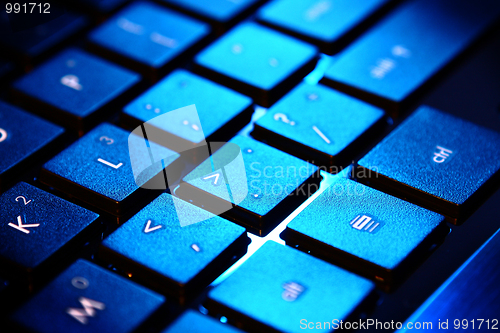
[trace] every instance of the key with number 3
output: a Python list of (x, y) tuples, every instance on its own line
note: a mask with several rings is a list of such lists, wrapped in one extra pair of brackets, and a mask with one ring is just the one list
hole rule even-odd
[[(73, 196), (99, 209), (114, 215), (121, 215), (126, 211), (125, 207), (129, 208), (138, 202), (137, 198), (149, 197), (155, 195), (153, 191), (141, 189), (134, 178), (129, 152), (129, 133), (110, 124), (105, 123), (97, 127), (44, 165), (41, 173), (40, 180), (45, 183)], [(164, 160), (164, 167), (168, 167), (169, 163), (177, 159), (178, 154), (168, 149), (155, 144), (151, 142), (150, 147), (154, 153), (168, 158)], [(144, 183), (162, 172), (162, 164), (156, 164), (150, 168)], [(144, 160), (148, 161), (150, 156), (145, 156)]]

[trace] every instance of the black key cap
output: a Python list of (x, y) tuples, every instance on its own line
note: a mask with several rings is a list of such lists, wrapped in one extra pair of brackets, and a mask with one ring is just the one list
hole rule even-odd
[[(360, 177), (360, 181), (369, 181), (370, 185), (452, 218), (450, 222), (460, 223), (476, 209), (485, 198), (490, 186), (494, 186), (500, 174), (500, 134), (424, 106), (420, 108), (394, 131), (359, 161), (359, 169), (365, 177)], [(371, 168), (373, 172), (365, 172)]]
[(448, 65), (500, 16), (500, 3), (496, 0), (485, 0), (472, 2), (464, 0), (414, 0), (404, 4), (347, 49), (342, 52), (325, 74), (324, 83), (389, 110), (395, 114), (413, 101), (441, 69)]
[(227, 333), (243, 333), (238, 329), (226, 324), (226, 325), (217, 320), (213, 318), (199, 313), (191, 310), (187, 310), (186, 312), (175, 321), (166, 329), (161, 333), (177, 333), (181, 332), (200, 333), (210, 332)]
[(199, 44), (208, 34), (210, 30), (209, 25), (159, 6), (146, 3), (136, 3), (124, 9), (95, 30), (89, 35), (89, 39), (92, 44), (92, 49), (114, 61), (118, 61), (136, 71), (140, 72), (155, 81), (167, 71), (186, 58), (186, 53)]
[(117, 98), (136, 84), (141, 79), (138, 75), (94, 56), (76, 49), (68, 49), (51, 60), (40, 66), (32, 72), (17, 80), (13, 85), (15, 92), (15, 99), (17, 103), (62, 125), (78, 131), (81, 134), (97, 121), (100, 116), (105, 116), (100, 111), (114, 111), (112, 102), (117, 102)]
[(211, 141), (227, 141), (239, 130), (250, 121), (253, 111), (251, 99), (234, 91), (203, 78), (183, 70), (177, 70), (164, 79), (124, 108), (123, 119), (130, 126), (137, 126), (167, 112), (190, 105), (195, 104), (199, 120), (199, 124), (186, 113), (180, 113), (175, 118), (172, 113), (165, 121), (153, 120), (150, 124), (174, 136), (172, 139), (160, 143), (167, 145), (172, 142), (185, 141), (188, 147), (201, 144), (205, 139)]
[(411, 264), (415, 262), (415, 258), (424, 254), (435, 242), (439, 241), (450, 231), (445, 225), (443, 216), (373, 189), (347, 178), (350, 168), (335, 176), (331, 176), (330, 185), (288, 224), (283, 236), (289, 246), (298, 246), (321, 258), (362, 274), (376, 280), (388, 289), (402, 280)]
[[(500, 232), (498, 231), (486, 242), (432, 295), (428, 299), (408, 320), (403, 327), (410, 321), (414, 323), (430, 322), (441, 330), (462, 329), (477, 330), (481, 329), (485, 330), (494, 329), (499, 326), (498, 312), (499, 308), (498, 297), (498, 282), (500, 278), (500, 266), (492, 263), (497, 262), (500, 255)], [(471, 286), (475, 287), (471, 293)]]
[(263, 1), (261, 0), (179, 0), (163, 0), (164, 3), (177, 9), (208, 21), (214, 25), (218, 31), (220, 33), (248, 14), (258, 5)]
[[(182, 183), (175, 193), (181, 197), (216, 214), (229, 218), (246, 227), (252, 232), (262, 235), (266, 233), (296, 208), (309, 196), (318, 189), (320, 177), (317, 167), (311, 164), (248, 137), (236, 136), (208, 159), (202, 163), (183, 179)], [(235, 158), (234, 144), (241, 148), (242, 155)]]
[[(264, 116), (258, 119), (254, 125), (252, 136), (284, 151), (315, 164), (324, 168), (349, 164), (360, 145), (375, 131), (383, 125), (384, 111), (370, 105), (321, 85), (310, 85), (302, 83), (269, 109)], [(328, 171), (335, 171), (335, 167)]]
[[(150, 147), (156, 156), (166, 156), (164, 166), (160, 163), (155, 163), (143, 174), (143, 178), (137, 177), (137, 182), (132, 167), (133, 161), (150, 161), (149, 152), (144, 150), (143, 155), (136, 155), (132, 162), (128, 150), (135, 145), (142, 145), (143, 139), (133, 136), (129, 137), (129, 133), (110, 124), (104, 123), (97, 127), (44, 165), (40, 175), (40, 181), (113, 215), (122, 215), (136, 206), (140, 206), (140, 201), (158, 194), (152, 191), (141, 188), (149, 181), (154, 181), (159, 173), (160, 179), (164, 179), (161, 171), (177, 158), (178, 154), (158, 145), (151, 143)], [(139, 154), (141, 150), (132, 150)]]
[(309, 322), (332, 322), (333, 318), (339, 320), (353, 319), (364, 301), (370, 301), (370, 295), (374, 288), (370, 281), (294, 249), (268, 241), (226, 280), (209, 292), (207, 308), (215, 313), (219, 313), (234, 321), (244, 329), (261, 332), (267, 331), (296, 332), (303, 332)]
[[(21, 6), (20, 13), (15, 14), (14, 9), (11, 14), (0, 16), (0, 20), (4, 19), (8, 20), (8, 25), (10, 29), (0, 34), (0, 42), (2, 53), (24, 66), (28, 69), (44, 55), (82, 31), (88, 24), (87, 19), (83, 16), (66, 10), (49, 3), (38, 3), (33, 7), (33, 3), (27, 3), (26, 10), (29, 12), (23, 13), (25, 8)], [(6, 10), (5, 5), (3, 10)]]
[(253, 23), (243, 23), (226, 34), (195, 57), (196, 70), (205, 75), (253, 98), (257, 104), (267, 107), (271, 105), (289, 89), (299, 82), (315, 65), (317, 52), (316, 48), (293, 38)]
[(164, 297), (95, 265), (84, 260), (78, 260), (12, 315), (12, 319), (23, 328), (36, 332), (64, 333), (69, 332), (133, 332), (164, 303)]
[(60, 258), (68, 251), (69, 243), (81, 243), (94, 228), (88, 228), (99, 216), (92, 212), (25, 183), (21, 182), (14, 186), (0, 197), (0, 205), (2, 209), (0, 217), (0, 257), (3, 261), (2, 266), (9, 265), (11, 274), (16, 272), (31, 273), (35, 275), (46, 267), (52, 267), (50, 263), (56, 263), (56, 255)]
[(12, 182), (16, 175), (18, 174), (40, 156), (46, 153), (46, 151), (56, 139), (60, 137), (64, 130), (58, 126), (55, 125), (10, 105), (0, 102), (0, 157), (0, 190), (4, 190), (8, 184)]
[(382, 10), (390, 4), (391, 0), (343, 0), (339, 1), (325, 0), (278, 0), (269, 3), (258, 11), (257, 18), (263, 23), (318, 45), (324, 53), (330, 54), (339, 51), (341, 47), (355, 37), (360, 30), (368, 26), (368, 24), (381, 14)]
[[(103, 241), (100, 254), (103, 259), (126, 272), (153, 289), (172, 296), (183, 303), (209, 284), (215, 278), (246, 252), (249, 239), (246, 235), (245, 229), (171, 195), (164, 193), (152, 202)], [(189, 220), (185, 220), (177, 215), (182, 215)], [(203, 221), (195, 223), (198, 219)]]

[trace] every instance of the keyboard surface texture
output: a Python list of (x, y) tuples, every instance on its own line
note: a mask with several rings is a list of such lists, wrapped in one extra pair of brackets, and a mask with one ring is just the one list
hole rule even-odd
[(339, 329), (357, 332), (404, 332), (430, 321), (433, 330), (469, 330), (498, 328), (500, 308), (500, 288), (497, 284), (500, 218), (500, 4), (499, 0), (54, 0), (42, 2), (10, 2), (0, 5), (0, 332), (147, 332), (330, 332)]

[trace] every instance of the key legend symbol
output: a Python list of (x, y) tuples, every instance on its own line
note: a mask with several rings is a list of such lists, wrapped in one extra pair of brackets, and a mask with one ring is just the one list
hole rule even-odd
[(63, 76), (60, 80), (61, 84), (78, 91), (82, 90), (83, 87), (82, 86), (79, 81), (79, 79), (77, 76), (70, 74)]
[(282, 294), (282, 298), (286, 301), (290, 302), (294, 301), (302, 294), (305, 289), (303, 286), (297, 283), (293, 282), (287, 282), (281, 286), (285, 289)]
[(18, 224), (9, 223), (8, 225), (24, 233), (28, 234), (31, 232), (25, 228), (32, 228), (37, 227), (41, 224), (23, 224), (22, 218), (20, 214), (17, 218), (17, 220)]
[(351, 227), (360, 231), (364, 231), (372, 234), (377, 232), (383, 224), (381, 221), (376, 221), (373, 217), (366, 215), (362, 215), (360, 214), (355, 217), (350, 223)]
[(162, 228), (162, 225), (160, 224), (153, 227), (151, 227), (152, 220), (148, 220), (144, 229), (144, 233), (149, 233), (151, 232), (159, 229)]
[(313, 124), (312, 129), (328, 144), (332, 143), (331, 142), (326, 135), (322, 132), (314, 125)]
[(66, 309), (66, 313), (84, 325), (88, 324), (89, 317), (94, 317), (96, 314), (96, 310), (105, 310), (105, 304), (85, 297), (80, 297), (78, 300), (82, 306), (82, 308), (74, 308), (70, 307)]
[(290, 120), (285, 114), (281, 113), (276, 113), (274, 116), (274, 120), (279, 121), (281, 121), (292, 126), (294, 126), (296, 124), (295, 122)]
[(220, 175), (220, 173), (219, 172), (203, 177), (202, 178), (203, 180), (208, 181), (212, 181), (212, 185), (217, 186), (221, 183), (218, 182)]

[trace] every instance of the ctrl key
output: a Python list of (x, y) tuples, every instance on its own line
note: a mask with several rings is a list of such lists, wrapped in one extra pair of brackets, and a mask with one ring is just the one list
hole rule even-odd
[(374, 300), (373, 283), (361, 277), (287, 246), (268, 241), (236, 271), (219, 285), (210, 291), (206, 306), (209, 311), (226, 316), (228, 320), (245, 330), (261, 332), (303, 332), (308, 323), (330, 324), (325, 327), (325, 331), (331, 331), (336, 328), (333, 320), (354, 321), (356, 316), (363, 307)]
[(164, 297), (95, 265), (83, 260), (78, 260), (30, 300), (14, 312), (11, 318), (15, 323), (25, 329), (36, 332), (49, 332), (53, 333), (62, 332), (130, 332), (135, 330), (145, 322), (164, 302)]

